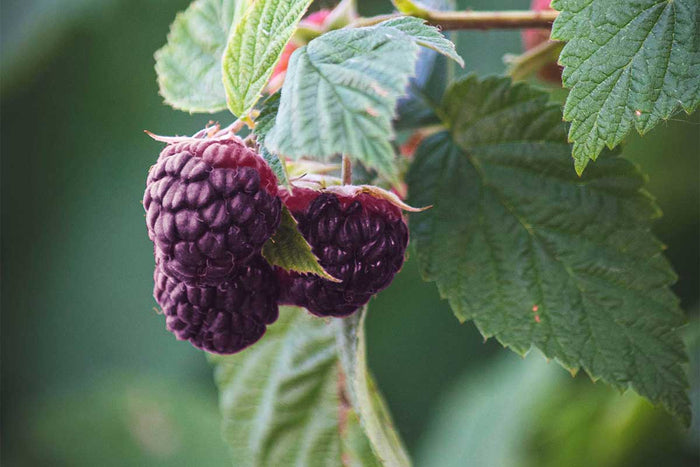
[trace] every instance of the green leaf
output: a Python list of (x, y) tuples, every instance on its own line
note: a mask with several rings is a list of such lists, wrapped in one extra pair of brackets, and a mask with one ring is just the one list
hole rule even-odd
[(411, 463), (398, 433), (393, 425), (389, 411), (368, 370), (366, 360), (366, 349), (364, 327), (367, 307), (349, 317), (334, 320), (337, 331), (337, 337), (342, 365), (345, 371), (348, 391), (353, 406), (357, 412), (374, 452), (384, 465), (397, 466), (410, 466)]
[[(397, 100), (405, 91), (408, 80), (414, 72), (418, 49), (417, 41), (429, 43), (433, 28), (424, 24), (418, 25), (409, 17), (406, 21), (387, 25), (383, 23), (373, 27), (337, 30), (325, 34), (299, 49), (292, 55), (283, 87), (280, 107), (274, 127), (269, 132), (266, 143), (273, 152), (294, 158), (305, 157), (327, 159), (336, 154), (343, 153), (359, 161), (388, 178), (395, 178), (397, 171), (390, 141), (393, 137), (392, 121)], [(444, 49), (435, 38), (433, 46)], [(410, 35), (399, 28), (406, 29), (417, 37)]]
[(570, 89), (564, 112), (564, 119), (572, 122), (568, 138), (574, 142), (573, 155), (576, 161), (576, 170), (581, 173), (590, 159), (595, 159), (605, 145), (611, 148), (619, 144), (633, 127), (641, 134), (645, 134), (661, 121), (669, 118), (682, 107), (689, 114), (700, 104), (700, 23), (700, 3), (696, 0), (555, 0), (551, 5), (561, 12), (553, 25), (552, 38), (567, 41), (559, 60), (564, 67), (563, 84)]
[(424, 18), (429, 14), (430, 10), (426, 5), (420, 4), (422, 3), (417, 1), (411, 0), (392, 0), (392, 2), (398, 11), (404, 14), (409, 15), (416, 16)]
[(644, 178), (630, 162), (607, 154), (580, 179), (571, 170), (570, 150), (558, 106), (547, 105), (548, 95), (523, 84), (512, 85), (507, 78), (479, 79), (468, 77), (451, 86), (442, 102), (450, 131), (435, 135), (420, 145), (408, 176), (411, 205), (434, 205), (431, 210), (411, 216), (412, 237), (425, 279), (434, 281), (461, 321), (472, 319), (485, 337), (493, 337), (522, 355), (535, 346), (573, 372), (583, 367), (593, 380), (601, 379), (621, 390), (631, 386), (638, 393), (664, 406), (687, 422), (689, 418), (687, 383), (682, 364), (686, 359), (685, 349), (676, 331), (685, 319), (669, 286), (677, 279), (662, 252), (663, 247), (650, 231), (651, 220), (659, 216), (659, 209), (643, 189)]
[(226, 109), (226, 98), (221, 78), (221, 59), (230, 29), (238, 10), (247, 5), (247, 0), (197, 0), (191, 4), (187, 10), (178, 14), (170, 29), (167, 44), (155, 53), (157, 75), (160, 93), (164, 98), (166, 103), (177, 109), (192, 112), (216, 112)]
[(460, 66), (464, 67), (464, 61), (457, 52), (454, 44), (443, 35), (437, 28), (427, 25), (423, 19), (407, 16), (385, 21), (378, 26), (383, 27), (391, 27), (400, 30), (413, 38), (415, 42), (419, 45), (435, 51), (457, 62)]
[(291, 465), (336, 466), (340, 464), (341, 449), (338, 428), (339, 401), (337, 388), (338, 374), (337, 354), (333, 328), (300, 309), (282, 308), (279, 320), (269, 328), (263, 339), (241, 353), (230, 356), (210, 356), (215, 366), (215, 378), (220, 394), (220, 406), (223, 418), (223, 435), (231, 448), (235, 466), (272, 466)]
[(277, 155), (270, 152), (265, 145), (265, 139), (267, 134), (274, 124), (279, 107), (280, 96), (278, 92), (266, 99), (263, 105), (259, 115), (255, 122), (254, 134), (256, 135), (260, 153), (265, 160), (272, 169), (279, 181), (285, 186), (289, 187), (290, 183), (284, 160)]
[[(416, 66), (416, 76), (410, 80), (406, 95), (400, 99), (397, 108), (397, 116), (393, 126), (398, 130), (419, 128), (426, 126), (438, 124), (439, 120), (434, 111), (438, 107), (448, 83), (448, 77), (453, 75), (453, 63), (433, 50), (424, 48), (419, 51), (419, 56)], [(444, 11), (454, 10), (455, 5), (453, 0), (428, 0), (422, 3), (425, 7), (433, 10)]]
[[(422, 467), (449, 467), (482, 466), (516, 467), (530, 464), (523, 462), (530, 457), (526, 440), (531, 434), (531, 428), (539, 419), (542, 407), (561, 392), (567, 383), (578, 386), (575, 381), (554, 365), (546, 362), (538, 352), (532, 352), (524, 360), (512, 354), (504, 354), (490, 360), (478, 370), (478, 379), (472, 369), (458, 376), (452, 386), (447, 388), (441, 402), (433, 411), (431, 422), (419, 444), (416, 463)], [(541, 458), (536, 451), (537, 456), (532, 465), (541, 466)], [(564, 429), (554, 423), (552, 429)], [(585, 460), (584, 465), (598, 465)], [(600, 457), (595, 453), (589, 453), (589, 457)], [(561, 444), (556, 444), (556, 448), (563, 450)], [(591, 407), (586, 405), (585, 410), (591, 412)], [(615, 417), (614, 422), (620, 423)]]
[(230, 35), (224, 54), (223, 63), (223, 79), (229, 109), (237, 116), (245, 117), (259, 99), (278, 61), (285, 46), (291, 38), (298, 23), (313, 0), (256, 0), (247, 10)]
[(317, 258), (312, 252), (311, 247), (298, 230), (297, 223), (287, 208), (283, 206), (280, 224), (276, 232), (263, 246), (262, 254), (271, 265), (280, 267), (288, 271), (293, 271), (318, 275), (327, 279), (335, 281), (336, 279), (326, 272), (319, 263)]
[(228, 356), (209, 355), (214, 366), (223, 421), (223, 435), (231, 448), (234, 464), (241, 467), (256, 466), (283, 466), (292, 465), (336, 467), (343, 464), (343, 458), (360, 459), (363, 465), (378, 465), (374, 455), (366, 450), (367, 441), (352, 423), (356, 415), (343, 399), (342, 378), (333, 326), (301, 309), (282, 306), (279, 319), (259, 342), (239, 354)]
[(362, 427), (360, 420), (355, 411), (351, 410), (346, 413), (346, 423), (345, 432), (343, 437), (344, 459), (344, 466), (353, 467), (381, 467), (382, 464), (373, 452), (371, 445)]

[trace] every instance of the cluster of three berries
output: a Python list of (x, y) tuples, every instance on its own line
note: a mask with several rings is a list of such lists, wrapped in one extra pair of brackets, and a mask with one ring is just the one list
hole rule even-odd
[[(166, 316), (166, 327), (180, 339), (190, 341), (194, 346), (210, 352), (225, 354), (238, 352), (261, 338), (267, 326), (277, 320), (279, 304), (301, 306), (318, 316), (347, 316), (366, 303), (375, 293), (389, 285), (403, 263), (408, 233), (401, 211), (389, 202), (361, 192), (325, 191), (297, 188), (291, 192), (278, 188), (275, 175), (260, 156), (236, 137), (209, 139), (190, 139), (167, 146), (149, 173), (143, 201), (149, 236), (153, 242), (156, 262), (154, 296)], [(288, 207), (324, 269), (340, 282), (335, 282), (313, 275), (301, 274), (270, 266), (261, 254), (262, 247), (274, 233), (279, 225), (283, 202)]]

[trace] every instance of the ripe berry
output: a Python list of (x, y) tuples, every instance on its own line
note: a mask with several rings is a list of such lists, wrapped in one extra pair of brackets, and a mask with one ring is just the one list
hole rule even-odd
[(199, 284), (215, 284), (261, 251), (262, 245), (274, 232), (279, 224), (281, 201), (276, 195), (277, 181), (271, 170), (257, 153), (244, 145), (240, 139), (235, 137), (219, 139), (193, 139), (167, 146), (162, 152), (157, 162), (150, 170), (143, 202), (145, 210), (149, 236), (155, 245), (155, 255), (164, 272), (179, 280)]
[(280, 303), (290, 304), (305, 307), (312, 313), (321, 316), (347, 316), (368, 302), (372, 296), (389, 285), (402, 266), (408, 239), (408, 230), (399, 208), (388, 201), (360, 191), (353, 191), (353, 187), (335, 187), (339, 189), (320, 192), (304, 188), (295, 188), (291, 195), (285, 190), (279, 194), (298, 222), (300, 231), (327, 272), (342, 282), (337, 283), (312, 275), (304, 275), (277, 269), (280, 285)]
[(186, 284), (170, 277), (157, 264), (154, 274), (154, 296), (166, 316), (166, 328), (181, 340), (188, 340), (196, 347), (209, 352), (224, 354), (235, 353), (254, 343), (262, 337), (268, 325), (274, 322), (278, 316), (278, 287), (274, 272), (264, 259), (258, 254), (245, 265), (238, 268), (227, 278), (216, 286)]
[[(538, 28), (536, 29), (524, 29), (521, 34), (523, 44), (525, 51), (530, 50), (543, 43), (549, 41), (550, 33), (550, 29), (544, 28)], [(540, 68), (537, 74), (542, 80), (558, 84), (561, 84), (561, 77), (562, 69), (555, 61)], [(532, 0), (530, 9), (533, 11), (542, 11), (553, 10), (550, 6), (551, 0)]]

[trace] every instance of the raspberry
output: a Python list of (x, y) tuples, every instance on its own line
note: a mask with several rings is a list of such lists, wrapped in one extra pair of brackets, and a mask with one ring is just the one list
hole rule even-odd
[(400, 210), (389, 202), (366, 193), (333, 191), (319, 192), (303, 188), (295, 188), (291, 195), (285, 190), (279, 194), (298, 222), (300, 231), (312, 247), (322, 266), (333, 276), (342, 281), (337, 283), (312, 275), (304, 275), (277, 269), (280, 286), (280, 303), (290, 304), (305, 307), (312, 313), (321, 316), (347, 316), (368, 302), (372, 296), (389, 285), (402, 266), (408, 239), (408, 230)]
[(236, 353), (259, 340), (266, 330), (266, 326), (274, 322), (278, 316), (278, 287), (274, 272), (261, 256), (255, 256), (247, 264), (236, 269), (231, 275), (216, 286), (200, 285), (189, 285), (172, 278), (157, 264), (154, 274), (154, 296), (166, 316), (166, 328), (181, 340), (188, 340), (196, 347), (209, 352), (224, 354)]
[(230, 274), (235, 267), (241, 265), (260, 252), (262, 246), (278, 227), (280, 218), (281, 200), (276, 196), (277, 182), (271, 170), (257, 153), (245, 146), (239, 138), (193, 139), (167, 146), (149, 173), (143, 203), (147, 213), (146, 217), (149, 236), (155, 245), (155, 255), (164, 272), (181, 281), (213, 285)]
[[(545, 28), (540, 28), (536, 29), (524, 29), (521, 34), (523, 45), (526, 51), (531, 49), (549, 40), (550, 34), (550, 30)], [(557, 84), (561, 84), (561, 77), (562, 69), (555, 61), (542, 67), (536, 74), (543, 80)], [(530, 8), (533, 11), (540, 11), (553, 10), (550, 6), (551, 0), (532, 0)]]

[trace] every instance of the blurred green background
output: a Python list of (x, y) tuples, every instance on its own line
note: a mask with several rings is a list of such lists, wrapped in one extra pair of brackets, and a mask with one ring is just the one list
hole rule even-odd
[[(140, 202), (148, 169), (162, 146), (143, 135), (144, 128), (160, 134), (189, 134), (204, 126), (212, 116), (183, 114), (164, 106), (157, 92), (152, 53), (164, 43), (169, 23), (188, 0), (3, 0), (1, 13), (2, 301), (1, 439), (3, 465), (121, 465), (228, 465), (227, 451), (220, 438), (214, 386), (203, 354), (169, 336), (151, 298), (153, 258)], [(698, 292), (700, 260), (700, 118), (680, 114), (644, 138), (632, 137), (623, 151), (649, 174), (649, 187), (666, 214), (655, 226), (680, 277), (675, 288), (692, 320), (685, 333), (691, 346), (695, 423), (690, 432), (631, 393), (622, 396), (606, 387), (569, 374), (534, 352), (524, 361), (481, 337), (471, 324), (459, 325), (432, 285), (422, 283), (411, 260), (391, 287), (373, 302), (368, 324), (369, 362), (389, 403), (398, 426), (419, 466), (641, 465), (694, 466), (700, 462), (700, 432), (698, 428), (699, 367)], [(461, 32), (456, 40), (469, 70), (483, 74), (503, 72), (502, 54), (521, 50), (518, 32)], [(459, 6), (477, 9), (526, 8), (529, 2), (472, 0)], [(363, 13), (387, 11), (389, 0), (360, 2)]]

